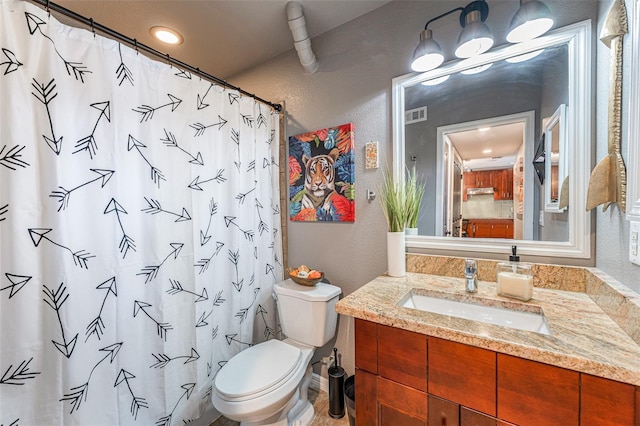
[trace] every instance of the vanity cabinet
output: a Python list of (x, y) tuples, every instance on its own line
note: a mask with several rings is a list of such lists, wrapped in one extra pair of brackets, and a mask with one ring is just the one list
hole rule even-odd
[(640, 426), (640, 388), (634, 386), (496, 352), (355, 318), (356, 402), (356, 426), (543, 426), (547, 425), (580, 426)]

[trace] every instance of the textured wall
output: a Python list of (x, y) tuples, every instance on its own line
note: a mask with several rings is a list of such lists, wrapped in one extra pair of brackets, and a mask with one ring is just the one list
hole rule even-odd
[[(629, 222), (625, 220), (624, 214), (615, 206), (602, 213), (602, 207), (596, 207), (596, 267), (618, 280), (636, 292), (640, 292), (640, 267), (629, 263)], [(597, 143), (595, 161), (600, 161), (607, 153), (607, 116), (609, 85), (609, 58), (610, 50), (605, 45), (598, 41), (597, 46), (597, 86), (596, 91), (597, 125)], [(629, 115), (628, 106), (630, 101), (629, 92), (630, 75), (631, 39), (627, 35), (624, 40), (623, 51), (623, 108), (622, 147), (621, 151), (625, 160), (628, 149), (628, 131)], [(612, 2), (607, 0), (599, 3), (599, 13), (598, 34), (602, 26), (602, 22)], [(633, 10), (633, 0), (626, 0), (627, 13), (630, 15)], [(627, 162), (627, 167), (640, 167)]]
[[(464, 2), (438, 1), (394, 1), (355, 20), (313, 39), (312, 46), (320, 62), (320, 70), (314, 75), (305, 75), (294, 50), (290, 51), (250, 71), (234, 77), (231, 82), (264, 98), (276, 101), (286, 100), (287, 120), (286, 136), (348, 122), (355, 124), (356, 166), (356, 220), (355, 224), (289, 223), (289, 265), (306, 263), (324, 271), (331, 282), (341, 287), (347, 295), (386, 270), (386, 225), (378, 201), (366, 202), (366, 189), (374, 189), (381, 180), (382, 170), (364, 170), (364, 143), (371, 141), (380, 141), (380, 165), (391, 164), (392, 142), (391, 79), (410, 72), (408, 64), (420, 32), (427, 19)], [(640, 285), (631, 279), (638, 274), (638, 269), (628, 263), (626, 249), (628, 242), (628, 226), (615, 211), (613, 216), (598, 214), (597, 266), (639, 292)], [(607, 80), (600, 75), (608, 72), (608, 52), (602, 52), (599, 45), (598, 86), (598, 145), (600, 158), (606, 147), (606, 106)], [(504, 28), (517, 7), (517, 1), (489, 2), (492, 7), (488, 22), (497, 38), (504, 40)], [(585, 19), (595, 2), (589, 0), (556, 2), (560, 9), (556, 27)], [(351, 347), (352, 322), (342, 318), (337, 345), (344, 354), (346, 371), (353, 372)], [(435, 27), (443, 49), (453, 49), (449, 44), (458, 36), (454, 17), (453, 22), (444, 18), (440, 27)], [(575, 3), (584, 5), (576, 12)], [(538, 261), (553, 263), (553, 258)], [(325, 347), (320, 353), (329, 355)]]

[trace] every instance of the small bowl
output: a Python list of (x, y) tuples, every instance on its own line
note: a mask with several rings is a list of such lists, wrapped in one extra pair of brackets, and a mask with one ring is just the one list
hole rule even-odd
[(321, 276), (318, 278), (302, 278), (289, 272), (289, 276), (295, 283), (306, 286), (313, 286), (319, 282), (324, 278), (324, 273), (320, 272)]

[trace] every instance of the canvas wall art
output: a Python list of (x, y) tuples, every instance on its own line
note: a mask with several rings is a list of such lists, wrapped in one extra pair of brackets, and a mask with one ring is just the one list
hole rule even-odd
[(290, 202), (289, 213), (291, 221), (355, 222), (355, 179), (353, 123), (342, 125), (289, 137), (289, 194)]

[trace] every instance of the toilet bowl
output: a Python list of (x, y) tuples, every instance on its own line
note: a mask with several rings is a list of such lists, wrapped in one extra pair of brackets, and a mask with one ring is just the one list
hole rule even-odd
[(213, 405), (221, 414), (230, 419), (240, 421), (241, 425), (309, 426), (314, 416), (313, 406), (308, 400), (308, 389), (312, 372), (310, 361), (316, 348), (325, 344), (334, 336), (337, 319), (335, 307), (341, 289), (321, 282), (312, 287), (301, 286), (288, 280), (274, 286), (283, 333), (288, 337), (284, 340), (270, 340), (251, 347), (232, 357), (217, 374), (214, 381), (212, 397)]

